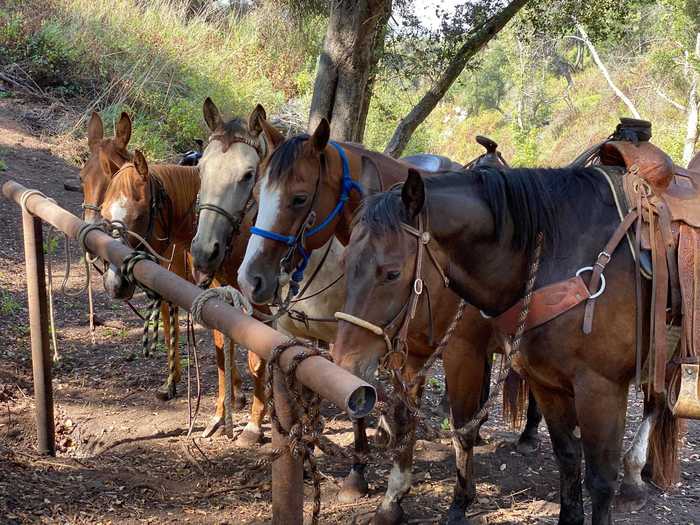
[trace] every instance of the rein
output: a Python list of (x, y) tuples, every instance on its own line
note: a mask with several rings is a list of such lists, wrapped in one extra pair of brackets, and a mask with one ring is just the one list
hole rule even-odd
[(292, 235), (285, 235), (253, 226), (250, 230), (251, 234), (286, 244), (290, 248), (281, 261), (282, 272), (288, 273), (295, 253), (299, 253), (302, 259), (291, 274), (290, 290), (294, 290), (294, 296), (298, 292), (299, 284), (303, 279), (304, 273), (309, 261), (310, 253), (304, 248), (304, 240), (318, 233), (328, 227), (331, 223), (341, 212), (349, 199), (351, 191), (354, 189), (363, 195), (363, 190), (360, 184), (351, 178), (349, 164), (345, 151), (335, 142), (331, 141), (330, 145), (336, 149), (341, 159), (342, 167), (341, 192), (337, 204), (325, 219), (319, 225), (314, 225), (316, 220), (316, 214), (313, 208), (318, 198), (320, 183), (325, 175), (327, 168), (325, 154), (321, 154), (319, 175), (317, 180), (310, 208), (296, 233)]

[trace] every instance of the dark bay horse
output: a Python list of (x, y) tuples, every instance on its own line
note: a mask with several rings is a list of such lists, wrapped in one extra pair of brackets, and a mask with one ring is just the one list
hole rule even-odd
[[(191, 278), (191, 274), (187, 269), (187, 251), (194, 235), (195, 225), (195, 205), (199, 187), (198, 168), (172, 165), (154, 166), (151, 170), (142, 154), (136, 149), (133, 163), (127, 163), (114, 175), (107, 190), (102, 207), (102, 217), (108, 221), (120, 221), (128, 230), (137, 234), (148, 242), (157, 253), (170, 259), (169, 269), (184, 278)], [(225, 388), (224, 351), (230, 351), (233, 362), (233, 345), (226, 349), (223, 335), (214, 330), (214, 336), (219, 379), (219, 393), (216, 405), (216, 413), (203, 433), (208, 437), (223, 423), (225, 406)], [(261, 427), (265, 411), (264, 402), (264, 364), (254, 353), (249, 353), (248, 362), (251, 373), (255, 381), (255, 389), (249, 425), (257, 429)], [(104, 275), (104, 287), (113, 298), (128, 299), (134, 294), (134, 287), (124, 278), (119, 269), (111, 265)], [(179, 375), (179, 350), (176, 345), (171, 345), (169, 359), (172, 367), (168, 380), (169, 389)], [(242, 258), (245, 241), (227, 253), (235, 268)], [(228, 274), (223, 269), (215, 276), (218, 282), (225, 284), (233, 282), (236, 273)], [(234, 364), (232, 368), (232, 384), (239, 392), (241, 381)], [(239, 437), (238, 443), (247, 444), (248, 433), (244, 431)], [(129, 243), (137, 248), (140, 240), (129, 238)]]
[[(281, 274), (298, 274), (302, 270), (308, 255), (335, 235), (342, 242), (347, 242), (352, 226), (352, 216), (359, 204), (361, 195), (353, 184), (358, 182), (370, 192), (388, 188), (405, 177), (408, 171), (407, 164), (368, 150), (357, 144), (329, 143), (328, 124), (324, 120), (312, 136), (301, 135), (286, 141), (262, 119), (261, 124), (269, 142), (275, 149), (264, 164), (260, 187), (258, 218), (238, 275), (241, 288), (254, 303), (273, 300), (278, 291)], [(454, 416), (461, 422), (476, 412), (480, 405), (482, 384), (487, 382), (486, 366), (490, 356), (487, 349), (492, 333), (491, 324), (475, 309), (469, 308), (450, 342), (445, 355), (448, 379), (448, 392)], [(410, 378), (433, 352), (433, 335), (428, 336), (425, 327), (434, 325), (436, 337), (446, 328), (459, 303), (458, 298), (449, 291), (437, 289), (433, 297), (432, 312), (420, 311), (421, 321), (410, 327), (412, 343), (407, 373)], [(401, 512), (399, 503), (410, 487), (410, 471), (413, 449), (408, 446), (394, 469), (385, 500), (379, 510), (378, 518), (397, 519)], [(463, 441), (455, 442), (458, 461), (459, 481), (456, 491), (458, 500), (475, 491), (471, 471), (471, 453), (473, 442)], [(341, 492), (342, 499), (356, 497), (366, 491), (362, 464), (356, 464)], [(520, 441), (525, 448), (535, 449), (538, 416), (533, 403), (529, 424)]]
[[(414, 228), (429, 236), (429, 244), (449, 280), (449, 287), (489, 316), (497, 316), (522, 299), (531, 259), (541, 233), (545, 239), (534, 289), (574, 276), (579, 269), (589, 267), (620, 222), (607, 181), (595, 167), (546, 170), (480, 168), (470, 173), (453, 173), (424, 178), (412, 169), (403, 187), (367, 198), (351, 238), (346, 265), (348, 280), (348, 310), (361, 317), (385, 322), (410, 295), (416, 259), (416, 238), (405, 230)], [(635, 264), (626, 243), (619, 245), (605, 271), (608, 286), (598, 299), (592, 333), (584, 335), (582, 328), (584, 309), (582, 304), (525, 333), (517, 359), (544, 414), (560, 470), (560, 524), (584, 524), (581, 478), (582, 451), (586, 461), (585, 483), (592, 498), (593, 525), (611, 525), (611, 509), (622, 446), (629, 384), (635, 374)], [(625, 474), (618, 498), (619, 509), (640, 508), (646, 500), (646, 490), (640, 474), (648, 459), (656, 482), (667, 486), (673, 478), (678, 428), (664, 400), (651, 393), (642, 423), (624, 460)], [(337, 363), (362, 376), (372, 367), (377, 355), (358, 351), (356, 345), (370, 345), (365, 333), (342, 321), (333, 353)], [(453, 504), (449, 519), (458, 519), (473, 499), (473, 494)], [(645, 283), (645, 297), (649, 298), (649, 285)], [(431, 282), (438, 288), (444, 284)]]

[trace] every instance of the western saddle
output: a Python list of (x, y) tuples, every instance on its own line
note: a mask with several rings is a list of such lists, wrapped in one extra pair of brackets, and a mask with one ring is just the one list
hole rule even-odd
[[(650, 385), (656, 393), (666, 393), (674, 414), (679, 417), (700, 418), (700, 268), (700, 171), (688, 170), (675, 165), (669, 156), (649, 141), (652, 135), (650, 122), (623, 118), (612, 136), (593, 150), (583, 164), (623, 168), (621, 180), (626, 208), (618, 231), (628, 234), (634, 225), (634, 252), (638, 271), (645, 251), (652, 256), (652, 296), (649, 352), (647, 362)], [(637, 381), (641, 374), (641, 318), (642, 312), (640, 275), (637, 271)], [(591, 280), (591, 289), (597, 289), (599, 278), (612, 253), (605, 250), (599, 255)], [(588, 299), (584, 321), (584, 332), (590, 332), (595, 299)], [(681, 325), (681, 338), (668, 337), (668, 325)], [(669, 349), (669, 338), (674, 348)]]

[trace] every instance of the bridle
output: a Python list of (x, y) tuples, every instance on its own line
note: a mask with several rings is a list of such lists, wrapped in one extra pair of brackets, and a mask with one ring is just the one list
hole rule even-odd
[[(406, 223), (401, 223), (401, 228), (408, 234), (416, 238), (417, 246), (415, 269), (409, 299), (397, 314), (384, 326), (377, 325), (359, 317), (343, 312), (335, 312), (335, 318), (367, 330), (378, 336), (383, 337), (387, 350), (382, 363), (385, 368), (400, 369), (404, 366), (407, 356), (407, 348), (408, 330), (410, 323), (415, 317), (418, 304), (421, 297), (424, 293), (430, 306), (430, 299), (429, 289), (424, 286), (423, 275), (423, 266), (424, 254), (426, 254), (440, 275), (444, 286), (449, 288), (449, 279), (439, 263), (436, 255), (430, 245), (432, 238), (428, 228), (423, 225), (428, 222), (427, 215), (424, 219), (422, 211), (417, 218), (417, 229)], [(399, 356), (399, 363), (394, 362), (394, 356)], [(430, 320), (432, 324), (432, 314)]]
[[(235, 215), (230, 213), (221, 207), (210, 203), (200, 203), (200, 193), (197, 194), (195, 209), (195, 221), (198, 222), (200, 213), (205, 210), (210, 211), (223, 217), (228, 221), (232, 228), (229, 238), (226, 243), (227, 248), (229, 246), (231, 237), (239, 233), (241, 224), (245, 215), (250, 208), (252, 192), (242, 211)], [(221, 153), (225, 153), (232, 144), (239, 143), (249, 146), (255, 150), (258, 155), (259, 159), (263, 159), (265, 154), (263, 149), (258, 142), (250, 138), (241, 136), (235, 136), (228, 138), (224, 141), (227, 133), (217, 133), (210, 136), (209, 141), (218, 140), (224, 143), (224, 148)]]
[[(316, 225), (316, 214), (314, 207), (318, 199), (320, 184), (321, 180), (326, 178), (327, 168), (326, 155), (322, 152), (320, 156), (320, 168), (309, 210), (294, 235), (286, 235), (256, 227), (251, 227), (250, 231), (252, 235), (256, 235), (286, 244), (289, 248), (285, 255), (280, 262), (281, 274), (288, 275), (291, 271), (290, 291), (293, 296), (297, 293), (310, 257), (310, 252), (306, 250), (304, 243), (305, 239), (314, 235), (328, 227), (336, 217), (340, 214), (348, 200), (353, 189), (363, 195), (363, 188), (359, 183), (351, 178), (348, 158), (345, 152), (338, 143), (332, 141), (328, 143), (336, 149), (341, 159), (342, 165), (341, 191), (338, 202), (330, 213), (320, 224)], [(293, 259), (297, 251), (301, 258), (299, 264), (292, 270)]]

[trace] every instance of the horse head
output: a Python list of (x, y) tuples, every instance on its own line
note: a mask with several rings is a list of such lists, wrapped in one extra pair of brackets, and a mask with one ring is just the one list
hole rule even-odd
[(261, 121), (266, 121), (265, 109), (259, 104), (252, 112), (247, 123), (237, 117), (225, 123), (215, 104), (208, 97), (204, 103), (204, 118), (212, 134), (199, 162), (201, 182), (198, 209), (199, 217), (196, 235), (193, 240), (191, 250), (195, 271), (205, 279), (212, 276), (222, 263), (233, 235), (237, 232), (249, 202), (258, 174), (258, 168), (267, 151), (267, 146), (262, 133)]

